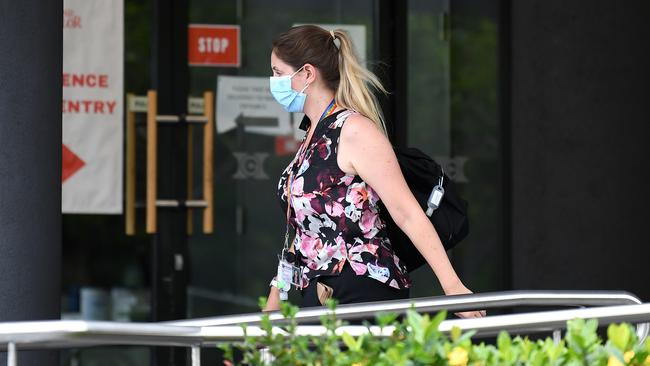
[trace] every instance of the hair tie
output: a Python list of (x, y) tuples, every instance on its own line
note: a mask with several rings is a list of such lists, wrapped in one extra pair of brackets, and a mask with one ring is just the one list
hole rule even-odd
[(334, 43), (337, 49), (340, 49), (340, 39), (337, 39), (336, 34), (335, 36), (334, 30), (330, 30), (330, 35), (331, 35), (333, 39), (333, 43)]

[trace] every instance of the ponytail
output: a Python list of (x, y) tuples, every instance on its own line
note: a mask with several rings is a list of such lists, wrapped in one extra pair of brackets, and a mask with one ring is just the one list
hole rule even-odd
[(338, 29), (332, 32), (334, 42), (339, 42), (339, 60), (338, 64), (340, 77), (338, 88), (336, 92), (336, 98), (337, 104), (344, 108), (350, 109), (358, 112), (373, 121), (378, 128), (387, 136), (387, 132), (384, 117), (376, 97), (372, 92), (371, 88), (376, 90), (384, 94), (388, 93), (376, 75), (361, 65), (354, 51), (353, 45), (347, 32)]

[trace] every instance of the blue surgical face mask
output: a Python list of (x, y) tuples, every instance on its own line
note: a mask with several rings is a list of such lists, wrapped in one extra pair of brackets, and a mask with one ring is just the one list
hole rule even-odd
[(307, 96), (303, 92), (309, 85), (308, 83), (299, 93), (291, 88), (291, 79), (305, 67), (303, 66), (291, 75), (285, 76), (270, 77), (270, 90), (273, 96), (276, 100), (279, 103), (289, 112), (303, 112), (305, 102)]

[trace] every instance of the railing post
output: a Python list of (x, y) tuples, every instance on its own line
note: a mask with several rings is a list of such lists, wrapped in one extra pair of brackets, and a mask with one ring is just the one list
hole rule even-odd
[(7, 348), (7, 366), (17, 366), (17, 354), (16, 347), (15, 343), (11, 342), (9, 342)]
[(199, 346), (192, 346), (191, 349), (191, 365), (194, 366), (200, 366), (201, 362), (201, 347)]

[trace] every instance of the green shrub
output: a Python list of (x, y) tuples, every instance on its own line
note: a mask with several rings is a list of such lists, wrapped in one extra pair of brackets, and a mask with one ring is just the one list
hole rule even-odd
[[(382, 328), (395, 327), (391, 336), (382, 338), (370, 334), (354, 337), (346, 333), (337, 334), (336, 329), (345, 324), (332, 314), (321, 317), (321, 323), (327, 330), (327, 334), (318, 338), (296, 335), (297, 323), (294, 316), (299, 309), (285, 302), (280, 310), (288, 322), (278, 327), (284, 332), (272, 332), (273, 326), (267, 314), (262, 318), (261, 327), (266, 333), (265, 337), (256, 338), (247, 336), (243, 342), (219, 346), (224, 350), (227, 365), (238, 365), (233, 354), (242, 353), (241, 365), (264, 365), (261, 349), (266, 347), (274, 359), (272, 365), (337, 366), (342, 365), (361, 366), (371, 365), (386, 366), (444, 365), (458, 366), (475, 365), (524, 365), (528, 366), (557, 365), (577, 366), (586, 365), (616, 366), (623, 365), (650, 365), (650, 339), (641, 344), (630, 324), (611, 324), (607, 331), (607, 341), (603, 342), (597, 333), (598, 323), (594, 320), (575, 319), (568, 322), (565, 337), (556, 345), (551, 338), (533, 341), (519, 336), (512, 338), (504, 331), (498, 335), (496, 345), (472, 342), (471, 338), (474, 332), (463, 333), (456, 327), (447, 335), (438, 331), (438, 325), (447, 317), (444, 311), (433, 317), (419, 314), (411, 309), (400, 322), (395, 314), (379, 314), (376, 318), (376, 324)], [(333, 310), (336, 304), (332, 302), (327, 305)]]

